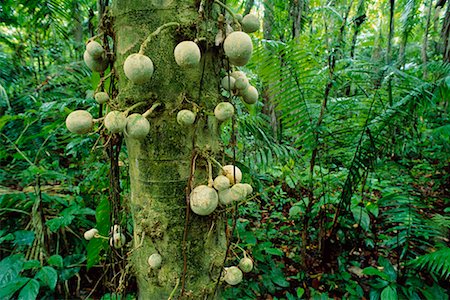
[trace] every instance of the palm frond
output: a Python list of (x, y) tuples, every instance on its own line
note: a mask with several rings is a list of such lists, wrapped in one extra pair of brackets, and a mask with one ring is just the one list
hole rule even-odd
[(429, 270), (429, 272), (447, 280), (450, 276), (450, 247), (445, 247), (430, 253), (420, 256), (413, 260), (409, 261), (408, 265), (416, 268)]

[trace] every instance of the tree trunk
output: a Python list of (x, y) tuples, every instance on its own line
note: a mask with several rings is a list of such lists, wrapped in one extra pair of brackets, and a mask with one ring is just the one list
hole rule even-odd
[(450, 6), (448, 3), (444, 18), (441, 33), (441, 44), (443, 56), (443, 60), (446, 62), (450, 62), (450, 45), (449, 41), (450, 35)]
[[(115, 52), (116, 57), (115, 70), (119, 80), (119, 93), (115, 104), (123, 109), (143, 100), (147, 102), (141, 113), (156, 103), (162, 104), (150, 120), (151, 131), (143, 141), (126, 138), (130, 169), (131, 193), (131, 208), (134, 224), (134, 248), (131, 261), (137, 279), (140, 299), (166, 299), (172, 297), (200, 299), (211, 298), (222, 268), (226, 252), (225, 219), (216, 212), (208, 216), (200, 217), (191, 212), (187, 205), (190, 186), (191, 169), (196, 165), (195, 184), (206, 184), (207, 174), (199, 170), (207, 168), (201, 154), (216, 155), (220, 149), (217, 130), (217, 119), (207, 116), (206, 111), (212, 112), (221, 98), (218, 87), (220, 64), (216, 48), (211, 48), (211, 42), (199, 44), (203, 54), (199, 67), (183, 71), (175, 62), (173, 52), (177, 42), (206, 38), (206, 42), (214, 40), (217, 14), (212, 14), (211, 2), (206, 3), (204, 14), (199, 15), (198, 1), (190, 0), (116, 0), (113, 4), (114, 27), (116, 43)], [(159, 27), (167, 22), (178, 22), (182, 26), (166, 28), (151, 40), (144, 54), (151, 58), (156, 68), (150, 83), (140, 86), (132, 84), (124, 75), (123, 64), (128, 55), (138, 52), (142, 42)], [(180, 127), (176, 121), (176, 113), (183, 108), (193, 109), (192, 102), (200, 107), (195, 125), (191, 128)], [(157, 251), (162, 257), (161, 269), (151, 270), (147, 262), (148, 257)]]

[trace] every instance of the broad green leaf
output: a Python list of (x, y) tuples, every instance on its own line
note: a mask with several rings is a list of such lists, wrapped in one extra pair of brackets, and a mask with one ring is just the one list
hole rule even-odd
[(284, 254), (282, 250), (275, 248), (266, 248), (265, 251), (269, 254), (275, 255), (278, 256), (282, 256)]
[(92, 239), (88, 242), (87, 249), (87, 269), (89, 269), (94, 265), (98, 263), (100, 259), (100, 254), (103, 249), (107, 249), (104, 247), (108, 247), (108, 244), (106, 240), (106, 244), (103, 239)]
[(271, 274), (270, 272), (272, 282), (279, 286), (284, 287), (289, 287), (289, 282), (285, 279), (285, 275), (282, 271), (282, 270), (278, 268), (274, 268), (273, 270), (272, 268)]
[(303, 288), (299, 287), (296, 292), (298, 298), (300, 298), (304, 295), (305, 291)]
[(39, 282), (35, 279), (30, 279), (26, 285), (21, 290), (17, 299), (20, 300), (33, 300), (37, 298), (39, 291), (40, 286)]
[(40, 268), (41, 266), (41, 264), (39, 260), (29, 260), (25, 262), (22, 269), (25, 270), (33, 269), (34, 268)]
[(14, 244), (18, 246), (29, 246), (33, 243), (35, 236), (34, 231), (20, 230), (15, 232), (14, 233), (15, 238), (14, 240)]
[(17, 278), (23, 267), (24, 261), (24, 255), (22, 254), (16, 254), (7, 257), (0, 261), (0, 286), (1, 286)]
[(356, 223), (359, 224), (364, 231), (369, 231), (370, 227), (370, 218), (365, 208), (358, 206), (351, 208), (353, 216)]
[(53, 268), (48, 266), (44, 266), (35, 276), (35, 278), (41, 281), (44, 285), (48, 286), (51, 290), (55, 289), (58, 278), (58, 276), (57, 271)]
[(50, 231), (54, 232), (58, 231), (61, 227), (69, 226), (74, 219), (76, 217), (73, 215), (63, 215), (46, 221), (46, 225), (49, 227)]
[(393, 282), (395, 281), (397, 277), (397, 273), (390, 261), (387, 258), (380, 256), (378, 260), (379, 264), (383, 267), (384, 267), (384, 273), (388, 275), (391, 282)]
[(384, 279), (387, 280), (389, 280), (389, 276), (388, 275), (373, 267), (367, 267), (363, 269), (363, 274), (368, 275), (375, 275), (379, 276)]
[(381, 300), (397, 300), (398, 298), (397, 294), (397, 290), (390, 286), (390, 285), (386, 287), (385, 287), (381, 293)]
[(20, 289), (29, 281), (29, 278), (21, 277), (16, 277), (16, 278), (2, 285), (0, 283), (0, 299), (4, 300), (8, 300)]
[(52, 255), (47, 261), (48, 264), (54, 266), (58, 268), (62, 268), (63, 266), (63, 258), (59, 255)]

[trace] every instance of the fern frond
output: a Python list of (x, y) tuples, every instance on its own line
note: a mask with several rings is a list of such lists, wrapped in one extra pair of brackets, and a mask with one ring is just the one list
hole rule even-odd
[(430, 253), (421, 256), (415, 259), (410, 261), (408, 264), (414, 267), (421, 269), (426, 269), (430, 272), (444, 279), (448, 279), (450, 276), (450, 247), (446, 247)]

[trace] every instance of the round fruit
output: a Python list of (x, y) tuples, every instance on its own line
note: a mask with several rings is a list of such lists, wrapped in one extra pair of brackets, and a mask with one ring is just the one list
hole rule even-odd
[(223, 45), (226, 56), (228, 57), (231, 63), (237, 66), (243, 66), (248, 62), (251, 57), (253, 49), (252, 41), (248, 34), (240, 31), (236, 31), (227, 36), (225, 40)]
[(94, 124), (92, 115), (88, 112), (84, 110), (77, 110), (72, 112), (67, 116), (66, 121), (66, 126), (70, 132), (78, 134), (84, 134), (92, 130), (93, 124)]
[(99, 43), (95, 41), (90, 41), (86, 46), (86, 50), (89, 55), (93, 58), (95, 59), (99, 59), (102, 57), (104, 53), (104, 49), (103, 48)]
[(225, 268), (225, 270), (224, 281), (231, 285), (236, 285), (240, 283), (243, 279), (243, 274), (241, 270), (237, 267), (233, 266), (234, 267)]
[(234, 115), (234, 108), (232, 104), (228, 102), (220, 102), (215, 108), (214, 113), (216, 117), (219, 121), (224, 121), (230, 118)]
[(247, 190), (245, 186), (244, 185), (240, 183), (237, 183), (231, 187), (230, 190), (231, 195), (234, 201), (239, 201), (243, 199), (247, 196)]
[(156, 269), (160, 268), (162, 261), (162, 256), (160, 254), (156, 253), (155, 253), (151, 255), (150, 256), (148, 259), (148, 263), (151, 269)]
[(96, 59), (90, 55), (87, 51), (85, 51), (83, 57), (86, 64), (92, 72), (93, 71), (98, 72), (102, 72), (106, 70), (108, 66), (108, 60), (103, 57), (103, 56), (97, 59)]
[[(223, 175), (218, 175), (214, 180), (214, 184), (213, 184), (215, 189), (219, 191), (221, 191), (229, 188), (230, 186), (230, 181), (227, 177)], [(219, 196), (220, 198), (220, 195)]]
[(124, 129), (127, 124), (127, 119), (125, 115), (122, 112), (118, 111), (110, 111), (106, 116), (104, 120), (104, 124), (107, 129), (112, 133), (116, 133), (123, 132)]
[(93, 228), (89, 230), (84, 233), (84, 238), (89, 241), (90, 240), (95, 237), (96, 234), (98, 234), (98, 230), (94, 228)]
[(253, 262), (250, 258), (246, 257), (245, 257), (241, 259), (239, 263), (239, 267), (242, 271), (243, 272), (247, 273), (252, 271), (253, 267)]
[(238, 79), (240, 77), (246, 77), (245, 73), (241, 71), (234, 71), (230, 74), (233, 78)]
[(193, 189), (190, 195), (190, 206), (193, 212), (199, 215), (203, 216), (211, 214), (216, 208), (218, 204), (218, 196), (216, 191), (212, 188), (205, 185), (200, 185)]
[(200, 50), (198, 46), (195, 42), (189, 41), (183, 41), (176, 46), (174, 50), (174, 54), (175, 60), (178, 65), (183, 68), (191, 68), (196, 66), (200, 63), (201, 54)]
[(237, 21), (242, 22), (243, 18), (242, 14), (235, 14), (235, 19), (236, 17)]
[(244, 90), (249, 86), (249, 82), (246, 76), (244, 74), (243, 76), (239, 76), (236, 80), (235, 85), (236, 88), (240, 90)]
[(244, 183), (243, 186), (245, 187), (246, 191), (246, 195), (250, 195), (253, 191), (253, 189), (251, 185), (246, 183)]
[(150, 58), (144, 55), (137, 53), (129, 55), (125, 61), (123, 66), (126, 77), (131, 81), (136, 84), (143, 84), (150, 81), (152, 74), (153, 76), (154, 68), (153, 63)]
[(143, 139), (149, 133), (150, 129), (150, 124), (148, 120), (140, 114), (136, 113), (127, 117), (126, 132), (128, 136), (134, 139)]
[(106, 103), (109, 99), (109, 95), (105, 92), (100, 92), (96, 93), (94, 97), (96, 101), (100, 104), (102, 104)]
[(114, 233), (111, 239), (110, 240), (110, 246), (115, 248), (118, 249), (124, 246), (125, 242), (126, 242), (126, 238), (124, 234), (120, 233)]
[[(230, 180), (231, 184), (240, 183), (242, 179), (242, 174), (241, 170), (237, 167), (232, 165), (227, 165), (223, 167), (222, 168), (223, 175), (224, 175)], [(234, 177), (236, 177), (236, 181), (235, 183)]]
[(258, 17), (252, 14), (246, 14), (248, 15), (244, 16), (241, 23), (242, 23), (242, 27), (243, 31), (247, 33), (251, 33), (255, 32), (259, 30), (260, 25)]
[(223, 77), (221, 81), (221, 84), (224, 89), (228, 91), (233, 90), (235, 87), (235, 83), (236, 79), (234, 77), (230, 76), (226, 75), (228, 76)]
[(192, 111), (188, 110), (184, 109), (186, 110), (182, 110), (177, 113), (177, 123), (183, 126), (187, 126), (192, 125), (195, 121), (196, 116), (195, 115)]
[(259, 95), (258, 91), (257, 90), (254, 86), (249, 85), (246, 89), (242, 91), (242, 97), (244, 101), (248, 104), (253, 104), (257, 102)]

